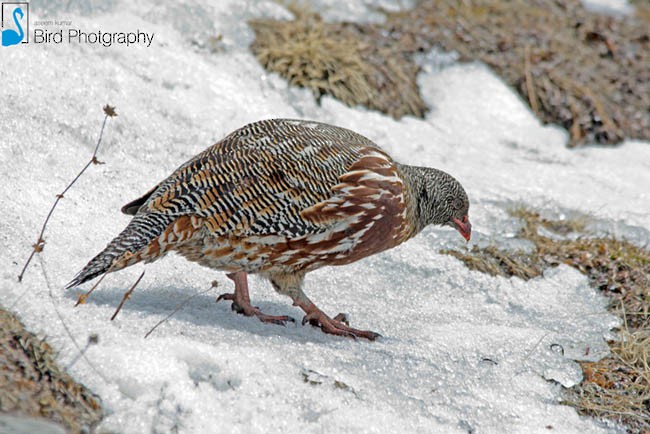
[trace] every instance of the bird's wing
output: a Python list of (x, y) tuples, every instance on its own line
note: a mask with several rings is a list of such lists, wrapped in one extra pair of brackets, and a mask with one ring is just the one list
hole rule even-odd
[[(395, 169), (391, 159), (371, 141), (349, 130), (315, 122), (287, 120), (268, 120), (250, 124), (234, 132), (180, 167), (167, 179), (157, 186), (140, 206), (138, 213), (158, 213), (180, 217), (187, 215), (202, 217), (209, 232), (219, 235), (281, 235), (293, 238), (325, 231), (337, 221), (356, 214), (361, 210), (364, 194), (374, 196), (366, 199), (384, 200), (376, 188), (379, 177), (395, 178)], [(360, 200), (351, 207), (347, 197), (352, 193)], [(137, 200), (130, 204), (131, 208), (141, 202)]]

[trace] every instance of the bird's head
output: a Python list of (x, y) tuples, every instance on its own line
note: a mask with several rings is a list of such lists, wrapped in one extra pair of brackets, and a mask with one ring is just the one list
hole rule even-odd
[(422, 227), (431, 224), (452, 226), (469, 242), (471, 235), (471, 224), (468, 217), (469, 201), (465, 190), (457, 180), (445, 172), (430, 168), (418, 168), (416, 175), (419, 179), (412, 183), (416, 185), (417, 205), (418, 216)]

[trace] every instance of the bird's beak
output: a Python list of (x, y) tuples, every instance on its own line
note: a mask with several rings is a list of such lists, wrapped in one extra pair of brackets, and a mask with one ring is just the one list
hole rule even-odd
[(462, 221), (456, 218), (452, 218), (452, 222), (454, 226), (463, 237), (469, 242), (471, 235), (471, 224), (467, 215), (463, 217)]

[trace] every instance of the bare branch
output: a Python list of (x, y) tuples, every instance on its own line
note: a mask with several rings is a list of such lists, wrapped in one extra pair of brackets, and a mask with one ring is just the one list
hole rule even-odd
[(90, 161), (86, 164), (76, 176), (66, 187), (62, 192), (56, 195), (56, 198), (49, 212), (46, 217), (36, 241), (32, 246), (32, 250), (18, 277), (18, 281), (21, 282), (28, 266), (36, 253), (39, 253), (43, 251), (45, 244), (44, 234), (47, 225), (56, 207), (61, 199), (63, 199), (67, 192), (76, 182), (88, 168), (92, 164), (103, 164), (96, 157), (98, 151), (101, 143), (105, 126), (108, 118), (117, 116), (113, 106), (112, 107), (107, 104), (103, 109), (105, 114), (97, 143)]
[(110, 320), (113, 321), (123, 306), (127, 299), (129, 299), (134, 290), (139, 283), (143, 277), (145, 273), (145, 271), (143, 271), (140, 275), (138, 279), (136, 281), (127, 292), (124, 293), (123, 297), (118, 306), (116, 310), (112, 316)]
[(104, 274), (102, 274), (100, 278), (86, 293), (82, 294), (78, 297), (77, 304), (76, 302), (75, 307), (79, 305), (80, 304), (85, 304), (87, 298), (98, 286), (103, 280), (112, 270), (116, 264), (116, 262), (113, 262), (113, 263), (109, 268)]
[(146, 333), (144, 337), (145, 339), (159, 326), (165, 322), (181, 309), (194, 298), (199, 295), (202, 295), (207, 293), (218, 286), (218, 282), (216, 280), (212, 282), (211, 287), (206, 290), (198, 292), (188, 297), (184, 300), (170, 313), (166, 317), (161, 320), (155, 325)]
[(73, 335), (58, 308), (54, 297), (51, 283), (48, 275), (46, 271), (45, 263), (42, 256), (38, 256), (41, 263), (41, 269), (48, 291), (48, 296), (54, 310), (66, 333), (74, 345), (78, 352), (78, 357), (82, 357), (94, 372), (108, 384), (110, 384), (110, 382), (96, 367), (86, 356), (85, 351), (81, 347)]

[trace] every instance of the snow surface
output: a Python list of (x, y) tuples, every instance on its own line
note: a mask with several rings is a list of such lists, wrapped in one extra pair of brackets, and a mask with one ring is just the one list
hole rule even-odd
[(634, 7), (626, 0), (582, 0), (583, 5), (585, 8), (594, 12), (616, 16), (627, 15), (631, 15), (634, 11)]
[[(374, 343), (327, 336), (312, 327), (267, 325), (232, 313), (227, 303), (214, 304), (215, 296), (233, 288), (224, 275), (171, 256), (146, 267), (146, 276), (114, 322), (108, 321), (124, 293), (143, 269), (139, 265), (109, 276), (83, 306), (73, 307), (79, 292), (62, 289), (78, 270), (129, 222), (118, 209), (170, 174), (177, 166), (239, 126), (262, 118), (285, 117), (314, 119), (354, 129), (379, 143), (399, 161), (442, 168), (457, 177), (469, 192), (474, 233), (469, 247), (497, 242), (516, 246), (517, 221), (508, 216), (507, 208), (523, 203), (558, 217), (580, 212), (591, 214), (599, 227), (642, 244), (650, 241), (650, 144), (630, 140), (618, 148), (565, 149), (566, 132), (553, 126), (542, 126), (514, 93), (482, 64), (456, 65), (435, 55), (422, 57), (421, 91), (431, 109), (425, 120), (408, 118), (398, 121), (362, 108), (349, 108), (326, 96), (319, 107), (308, 91), (289, 87), (283, 79), (264, 71), (247, 49), (253, 35), (245, 20), (259, 16), (290, 17), (289, 13), (273, 1), (102, 2), (90, 0), (69, 6), (67, 1), (31, 2), (32, 19), (67, 19), (80, 28), (113, 31), (140, 30), (157, 33), (151, 47), (99, 47), (84, 45), (26, 45), (0, 51), (0, 146), (2, 231), (0, 304), (18, 312), (29, 328), (47, 336), (72, 374), (101, 396), (107, 415), (100, 428), (120, 433), (415, 432), (550, 432), (602, 432), (618, 430), (578, 416), (573, 408), (560, 405), (561, 387), (581, 381), (579, 366), (571, 359), (596, 360), (608, 352), (604, 340), (619, 322), (605, 310), (606, 300), (589, 287), (586, 277), (563, 265), (527, 282), (470, 272), (457, 259), (437, 253), (442, 248), (465, 248), (462, 238), (450, 228), (429, 228), (405, 245), (344, 267), (317, 270), (307, 277), (305, 292), (328, 313), (348, 312), (355, 326), (378, 331), (385, 337)], [(109, 121), (98, 157), (105, 165), (92, 166), (60, 203), (48, 228), (46, 250), (35, 260), (21, 285), (15, 281), (52, 201), (89, 158), (96, 143), (105, 103), (116, 105), (119, 116)], [(260, 279), (252, 278), (252, 298), (265, 312), (301, 317), (301, 312)], [(100, 338), (83, 359), (58, 315), (82, 348), (92, 333)], [(197, 295), (145, 340), (146, 333), (190, 295)], [(364, 7), (348, 11), (348, 19), (367, 17), (375, 3), (364, 1)], [(322, 0), (320, 8), (335, 10), (341, 2)], [(208, 38), (223, 35), (215, 47)], [(220, 288), (209, 289), (215, 278)]]

